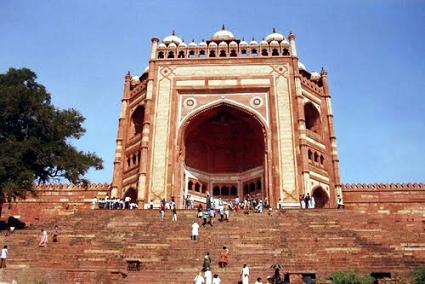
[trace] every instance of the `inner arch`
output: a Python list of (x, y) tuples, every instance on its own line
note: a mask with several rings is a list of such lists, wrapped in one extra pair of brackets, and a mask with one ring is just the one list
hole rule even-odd
[[(263, 196), (261, 186), (264, 173), (264, 137), (261, 123), (252, 115), (228, 104), (222, 104), (199, 114), (191, 120), (184, 133), (185, 155), (185, 165), (187, 174), (205, 184), (204, 192), (208, 191), (215, 196), (219, 195), (224, 199), (238, 195), (243, 197), (248, 194), (259, 197)], [(244, 185), (252, 183), (259, 184), (258, 188), (244, 190)]]

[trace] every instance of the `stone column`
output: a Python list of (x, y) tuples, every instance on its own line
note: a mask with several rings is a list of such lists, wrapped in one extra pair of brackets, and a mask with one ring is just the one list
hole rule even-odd
[(152, 42), (150, 59), (148, 75), (146, 91), (146, 97), (144, 107), (145, 110), (142, 134), (141, 147), (141, 161), (139, 170), (138, 185), (138, 199), (140, 206), (138, 207), (143, 208), (145, 204), (149, 204), (149, 192), (146, 192), (147, 186), (147, 174), (149, 166), (148, 165), (149, 160), (148, 157), (148, 151), (150, 144), (151, 120), (152, 97), (153, 95), (153, 82), (155, 66), (156, 51), (159, 39), (155, 38), (152, 38)]
[(331, 163), (333, 179), (335, 186), (335, 191), (330, 194), (330, 203), (331, 207), (336, 207), (336, 196), (337, 192), (341, 192), (341, 188), (339, 170), (339, 161), (336, 143), (336, 139), (333, 122), (333, 115), (331, 103), (331, 99), (328, 82), (327, 76), (327, 72), (322, 68), (321, 72), (321, 76), (323, 84), (323, 88), (327, 109), (327, 120), (329, 131), (329, 135), (331, 150), (332, 163)]
[(118, 122), (118, 126), (116, 144), (114, 162), (114, 167), (112, 183), (111, 192), (111, 197), (119, 197), (123, 194), (121, 193), (122, 187), (122, 173), (124, 169), (124, 165), (123, 160), (125, 150), (125, 146), (123, 142), (125, 139), (126, 134), (125, 132), (127, 121), (127, 115), (128, 101), (130, 92), (131, 76), (129, 72), (125, 76), (124, 90), (123, 94), (121, 110)]
[(302, 94), (301, 80), (301, 76), (298, 71), (295, 76), (295, 85), (297, 102), (298, 112), (298, 129), (300, 134), (299, 138), (302, 166), (303, 185), (303, 189), (298, 193), (305, 193), (309, 188), (309, 173), (308, 166), (309, 168), (308, 157), (308, 149), (306, 141), (306, 128), (305, 121), (304, 104), (304, 100)]

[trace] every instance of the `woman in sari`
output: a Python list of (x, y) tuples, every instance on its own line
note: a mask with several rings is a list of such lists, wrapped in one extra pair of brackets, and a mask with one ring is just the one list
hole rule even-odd
[(228, 261), (229, 255), (228, 257), (229, 251), (224, 245), (223, 249), (220, 254), (219, 265), (220, 268), (224, 268), (228, 265)]
[(46, 230), (42, 229), (41, 230), (40, 239), (39, 246), (42, 247), (46, 247), (47, 245), (48, 239), (48, 235)]

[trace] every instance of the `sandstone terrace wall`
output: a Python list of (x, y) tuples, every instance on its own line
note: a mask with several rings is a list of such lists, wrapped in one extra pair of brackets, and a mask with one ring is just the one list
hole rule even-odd
[(105, 183), (101, 184), (90, 184), (86, 187), (82, 187), (66, 184), (52, 184), (36, 186), (35, 195), (28, 193), (25, 199), (17, 199), (11, 203), (3, 203), (1, 211), (1, 218), (6, 219), (10, 216), (18, 216), (24, 222), (32, 224), (54, 219), (61, 215), (67, 215), (82, 211), (89, 210), (93, 197), (103, 198), (106, 194), (110, 194), (110, 184)]
[(352, 209), (364, 212), (376, 212), (384, 214), (396, 213), (405, 214), (416, 214), (425, 215), (425, 183), (392, 183), (390, 184), (348, 184), (342, 185), (342, 189), (345, 207), (348, 209)]

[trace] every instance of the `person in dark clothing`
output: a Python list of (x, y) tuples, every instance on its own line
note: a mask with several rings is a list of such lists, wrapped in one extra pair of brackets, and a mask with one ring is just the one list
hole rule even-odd
[(309, 203), (311, 198), (310, 197), (309, 193), (308, 192), (304, 199), (305, 207), (307, 210), (309, 207)]

